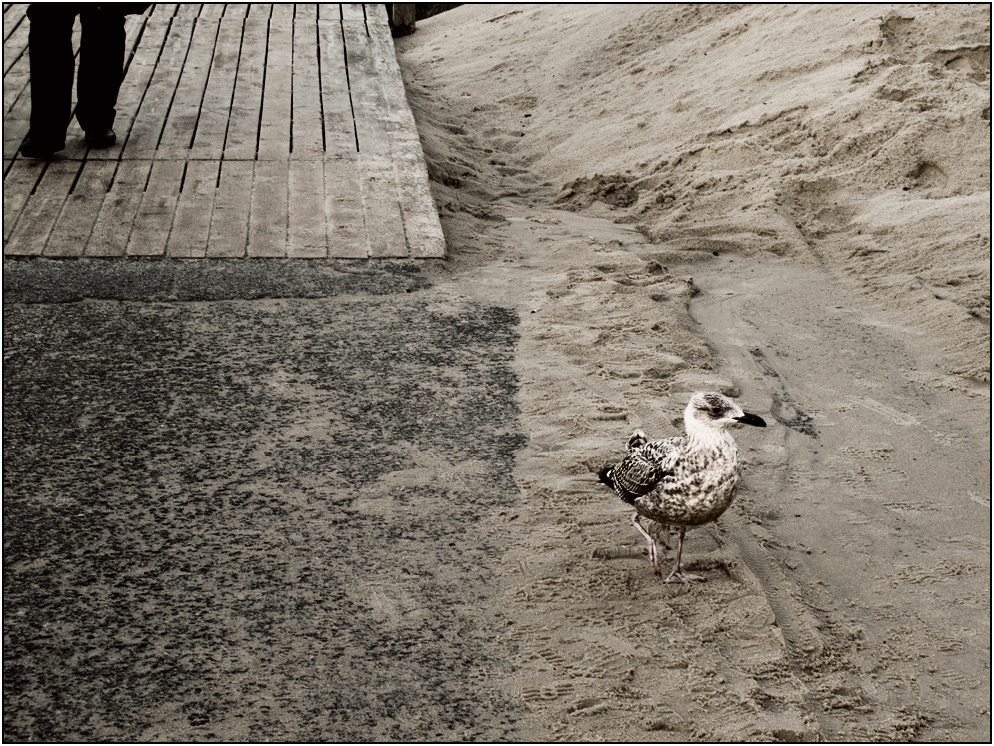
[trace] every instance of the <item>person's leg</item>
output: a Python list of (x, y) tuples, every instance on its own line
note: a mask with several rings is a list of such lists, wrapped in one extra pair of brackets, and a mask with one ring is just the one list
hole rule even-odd
[(114, 10), (113, 3), (92, 9), (86, 8), (81, 11), (82, 35), (80, 53), (80, 64), (77, 83), (77, 100), (76, 117), (87, 136), (87, 142), (96, 147), (108, 147), (116, 140), (112, 129), (116, 113), (116, 103), (123, 76), (125, 45), (125, 14)]
[(27, 15), (30, 22), (29, 33), (29, 50), (31, 101), (30, 131), (21, 151), (30, 157), (40, 157), (64, 148), (66, 131), (71, 118), (72, 87), (75, 65), (72, 43), (72, 31), (75, 15), (75, 5), (60, 3), (34, 3), (28, 8)]

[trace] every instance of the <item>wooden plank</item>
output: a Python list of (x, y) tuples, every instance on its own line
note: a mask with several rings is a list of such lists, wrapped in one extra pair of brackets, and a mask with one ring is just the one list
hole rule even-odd
[(276, 21), (280, 24), (288, 25), (292, 22), (294, 15), (295, 5), (290, 3), (279, 3), (272, 5), (270, 21)]
[(125, 25), (126, 42), (125, 49), (125, 66), (124, 71), (126, 76), (140, 39), (143, 35), (143, 30), (148, 22), (150, 15), (148, 10), (142, 14), (130, 14), (126, 16)]
[(349, 21), (343, 21), (349, 80), (359, 153), (382, 156), (388, 156), (391, 151), (390, 141), (382, 117), (383, 112), (387, 109), (384, 94), (375, 77), (370, 44), (364, 25)]
[(379, 109), (379, 124), (386, 133), (391, 153), (404, 154), (414, 152), (421, 152), (420, 140), (413, 115), (408, 104), (394, 45), (388, 29), (382, 28), (373, 28), (369, 36), (370, 56), (373, 71), (372, 77), (376, 82), (382, 97), (376, 99), (376, 105)]
[(249, 222), (248, 256), (259, 257), (284, 257), (286, 252), (288, 206), (288, 183), (289, 161), (256, 161), (251, 199), (251, 212)]
[(11, 61), (11, 66), (3, 75), (3, 115), (5, 119), (13, 108), (18, 98), (22, 95), (29, 95), (28, 81), (30, 77), (29, 59), (26, 54)]
[(262, 160), (285, 160), (290, 153), (292, 76), (292, 19), (278, 18), (275, 13), (278, 6), (274, 6), (274, 16), (270, 21), (264, 90), (259, 132), (259, 145), (257, 159)]
[(186, 158), (193, 141), (204, 97), (218, 33), (218, 22), (214, 20), (197, 19), (187, 55), (163, 129), (155, 157), (166, 159)]
[[(161, 8), (165, 6), (153, 6), (141, 14), (128, 14), (125, 18), (125, 44), (124, 67), (124, 80), (126, 80), (140, 41), (143, 37), (154, 8)], [(118, 104), (117, 108), (120, 115), (120, 108)], [(118, 99), (120, 102), (120, 93)]]
[[(125, 37), (124, 74), (121, 87), (115, 107), (116, 111), (115, 121), (113, 126), (117, 135), (117, 142), (114, 149), (116, 159), (131, 127), (141, 96), (147, 86), (148, 78), (142, 80), (139, 95), (130, 100), (125, 92), (129, 79), (137, 73), (132, 68), (140, 43), (145, 37), (145, 32), (148, 27), (151, 11), (147, 9), (144, 14), (128, 14), (125, 20)], [(105, 148), (103, 151), (94, 150), (87, 156), (92, 158), (95, 153), (107, 152)], [(161, 49), (161, 37), (157, 48)], [(153, 38), (153, 34), (149, 33), (149, 39)]]
[[(5, 34), (3, 45), (3, 61), (4, 87), (7, 83), (6, 77), (13, 65), (23, 57), (27, 58), (28, 54), (27, 49), (28, 45), (29, 21), (22, 16), (23, 20), (14, 25), (9, 35)], [(7, 25), (7, 15), (5, 12), (4, 16), (5, 28)]]
[(325, 207), (328, 223), (327, 227), (330, 256), (341, 258), (366, 258), (370, 255), (359, 185), (358, 158), (349, 159), (329, 159), (324, 162), (325, 180)]
[(145, 30), (148, 25), (150, 17), (150, 11), (146, 10), (144, 14), (128, 14), (125, 18), (125, 40), (124, 73), (126, 78), (139, 44), (144, 35)]
[(362, 4), (355, 4), (349, 3), (347, 4), (341, 4), (342, 21), (356, 22), (365, 25), (365, 15)]
[(232, 98), (237, 70), (243, 23), (242, 19), (225, 15), (220, 22), (217, 40), (197, 129), (189, 157), (197, 159), (220, 159), (224, 151), (224, 143), (231, 111)]
[(30, 114), (31, 108), (29, 87), (25, 86), (9, 112), (5, 116), (3, 122), (3, 156), (6, 161), (17, 157), (19, 148), (30, 128)]
[(167, 245), (166, 254), (171, 257), (202, 257), (206, 256), (211, 224), (212, 212), (220, 163), (215, 161), (189, 161), (186, 166), (186, 171)]
[[(386, 10), (385, 5), (380, 3), (375, 4), (364, 4), (364, 8), (367, 26), (371, 30), (371, 34), (373, 25), (389, 27), (389, 21)], [(409, 4), (412, 8), (414, 4)], [(413, 14), (412, 16), (412, 26), (413, 24)]]
[(19, 25), (27, 23), (26, 18), (26, 11), (29, 4), (23, 3), (11, 3), (4, 8), (3, 15), (3, 27), (4, 41), (8, 38), (15, 32)]
[(207, 253), (207, 257), (241, 257), (246, 255), (251, 201), (248, 192), (253, 179), (254, 164), (250, 161), (231, 161), (225, 160), (221, 165), (219, 186), (215, 194)]
[(101, 257), (122, 256), (126, 253), (126, 249), (137, 212), (142, 200), (152, 163), (148, 160), (135, 160), (131, 161), (121, 161), (118, 165), (111, 188), (104, 200), (83, 255)]
[(356, 142), (355, 127), (346, 71), (344, 47), (341, 22), (320, 20), (318, 24), (322, 99), (324, 115), (325, 137), (325, 150), (329, 157), (351, 156), (358, 152)]
[(196, 19), (200, 12), (200, 4), (192, 3), (179, 3), (176, 12), (176, 17), (182, 19)]
[(156, 18), (168, 20), (176, 16), (181, 3), (161, 4), (157, 3), (152, 5), (150, 9), (146, 11), (150, 18)]
[(379, 76), (378, 80), (385, 94), (392, 105), (406, 105), (406, 93), (401, 72), (396, 56), (396, 49), (392, 36), (387, 28), (376, 26), (371, 29), (369, 36), (370, 53), (373, 71)]
[(397, 176), (398, 191), (402, 216), (404, 223), (404, 232), (411, 256), (417, 258), (443, 258), (445, 254), (445, 240), (434, 199), (430, 190), (427, 169), (420, 150), (409, 155), (395, 158), (394, 163)]
[(434, 200), (430, 191), (427, 171), (415, 122), (408, 104), (393, 42), (386, 28), (372, 27), (369, 35), (372, 66), (383, 95), (380, 122), (386, 131), (392, 159), (394, 163), (407, 243), (413, 257), (443, 257), (445, 252), (445, 241)]
[(262, 19), (268, 22), (269, 17), (272, 15), (273, 7), (271, 4), (255, 3), (248, 4), (247, 17), (253, 19)]
[(341, 20), (341, 4), (323, 3), (318, 3), (318, 20), (324, 22), (324, 21), (333, 22), (340, 24)]
[(200, 9), (199, 18), (200, 21), (218, 21), (224, 15), (225, 9), (225, 4), (219, 3), (204, 3)]
[(259, 114), (262, 103), (262, 95), (268, 28), (268, 20), (255, 17), (254, 4), (245, 23), (240, 56), (238, 63), (234, 95), (232, 100), (224, 153), (224, 159), (239, 160), (254, 159), (257, 153)]
[(249, 5), (244, 3), (239, 3), (235, 4), (225, 4), (222, 18), (232, 20), (244, 20), (248, 13)]
[(131, 128), (127, 142), (121, 154), (123, 159), (148, 159), (154, 156), (177, 85), (193, 32), (194, 24), (192, 18), (176, 18), (169, 29), (162, 52)]
[(175, 214), (185, 162), (181, 161), (154, 161), (146, 188), (136, 215), (126, 251), (129, 256), (164, 256), (169, 233)]
[(409, 254), (406, 242), (393, 163), (388, 158), (366, 155), (360, 152), (359, 163), (359, 178), (365, 225), (368, 236), (369, 256), (376, 258), (405, 257)]
[[(114, 127), (118, 137), (117, 143), (109, 149), (91, 150), (87, 155), (88, 159), (116, 160), (121, 156), (122, 150), (132, 138), (131, 132), (139, 109), (154, 73), (171, 24), (171, 18), (156, 5), (156, 10), (149, 18), (142, 32), (140, 42), (135, 38), (130, 43), (137, 43), (120, 90), (116, 106), (117, 113)], [(139, 27), (133, 31), (137, 38)]]
[(4, 255), (35, 256), (41, 254), (51, 230), (57, 219), (70, 188), (80, 167), (80, 163), (73, 161), (54, 161), (49, 163), (34, 192), (29, 198), (4, 248)]
[(318, 4), (299, 4), (294, 4), (294, 13), (293, 17), (296, 23), (305, 21), (311, 26), (317, 18), (317, 14)]
[(68, 196), (46, 246), (43, 252), (45, 256), (82, 256), (94, 227), (102, 205), (111, 184), (117, 164), (110, 161), (86, 161), (72, 193)]
[(324, 170), (322, 160), (295, 160), (290, 162), (289, 185), (289, 236), (287, 254), (288, 258), (326, 258), (328, 250), (326, 227), (324, 179)]
[(11, 234), (20, 213), (45, 170), (46, 165), (44, 161), (29, 159), (17, 159), (12, 164), (3, 181), (3, 236), (5, 243)]
[(293, 159), (321, 157), (324, 153), (324, 130), (320, 83), (318, 75), (319, 67), (317, 26), (315, 18), (303, 19), (298, 17), (294, 22), (293, 29), (292, 88), (292, 127), (291, 138)]

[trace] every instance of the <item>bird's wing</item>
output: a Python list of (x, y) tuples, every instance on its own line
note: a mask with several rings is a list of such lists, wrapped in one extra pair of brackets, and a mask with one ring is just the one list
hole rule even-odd
[(613, 470), (612, 475), (615, 484), (623, 496), (629, 496), (633, 499), (649, 493), (666, 474), (671, 473), (678, 451), (677, 437), (664, 440), (654, 441), (632, 450), (628, 454)]

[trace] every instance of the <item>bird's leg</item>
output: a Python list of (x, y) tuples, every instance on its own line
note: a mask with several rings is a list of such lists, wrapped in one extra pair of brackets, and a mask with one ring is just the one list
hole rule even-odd
[(636, 529), (640, 532), (647, 542), (649, 560), (655, 575), (661, 575), (661, 571), (659, 567), (659, 563), (657, 549), (654, 539), (650, 535), (641, 525), (639, 521), (639, 515), (637, 512), (632, 515), (632, 523)]
[(707, 580), (705, 577), (683, 572), (681, 570), (681, 557), (683, 544), (686, 528), (682, 526), (679, 528), (678, 545), (675, 566), (670, 575), (666, 578), (664, 582), (677, 584), (688, 583), (694, 581), (699, 581), (703, 582)]

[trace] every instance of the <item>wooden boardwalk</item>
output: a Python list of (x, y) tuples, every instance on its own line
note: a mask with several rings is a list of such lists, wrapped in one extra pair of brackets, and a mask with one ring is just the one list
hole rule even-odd
[[(383, 5), (365, 4), (154, 5), (144, 15), (127, 17), (126, 76), (118, 99), (115, 146), (101, 151), (88, 148), (74, 119), (64, 149), (49, 161), (25, 159), (17, 151), (28, 130), (30, 106), (27, 5), (9, 4), (3, 10), (4, 187), (3, 204), (4, 256), (221, 258), (226, 257), (345, 258), (444, 257), (444, 241), (415, 124), (407, 102)], [(73, 45), (78, 49), (79, 20)]]

